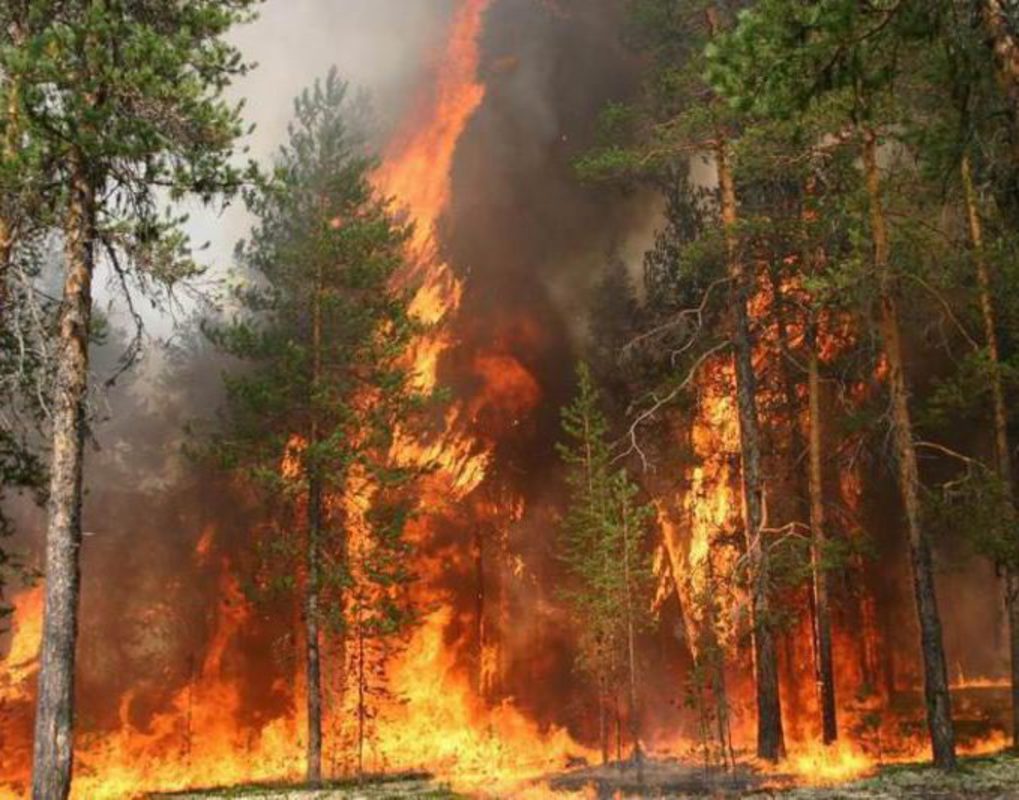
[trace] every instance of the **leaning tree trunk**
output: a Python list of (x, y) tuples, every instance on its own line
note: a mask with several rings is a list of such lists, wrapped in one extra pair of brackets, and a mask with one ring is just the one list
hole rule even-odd
[(953, 768), (956, 762), (955, 740), (942, 629), (936, 594), (932, 552), (922, 521), (919, 472), (914, 442), (894, 279), (891, 271), (889, 238), (878, 161), (878, 146), (876, 132), (866, 128), (863, 133), (863, 158), (874, 247), (874, 265), (879, 279), (879, 326), (887, 362), (894, 442), (901, 496), (906, 519), (922, 650), (925, 700), (934, 761), (938, 767)]
[(81, 543), (82, 467), (85, 432), (85, 404), (88, 385), (89, 335), (92, 302), (91, 287), (94, 267), (96, 190), (83, 154), (77, 150), (72, 154), (70, 192), (65, 234), (66, 271), (58, 333), (56, 375), (52, 404), (52, 452), (46, 542), (44, 615), (37, 696), (33, 761), (33, 800), (66, 800), (70, 791), (73, 759), (74, 681), (80, 586), (79, 552)]
[(744, 523), (750, 570), (754, 659), (758, 721), (757, 753), (762, 760), (777, 761), (784, 755), (784, 744), (775, 641), (770, 619), (768, 550), (763, 541), (763, 498), (756, 379), (753, 363), (753, 346), (748, 307), (751, 282), (740, 257), (736, 229), (738, 219), (735, 187), (726, 140), (721, 136), (715, 152), (720, 186), (722, 220), (725, 231), (729, 275), (732, 283), (735, 336), (736, 387), (741, 445)]
[[(1008, 410), (1002, 377), (996, 315), (990, 268), (985, 251), (983, 229), (969, 155), (963, 155), (961, 169), (971, 244), (977, 274), (979, 298), (987, 353), (990, 363), (989, 387), (991, 391), (996, 458), (996, 469), (1003, 488), (1008, 514), (1015, 516), (1015, 503), (1008, 426)], [(1006, 573), (1006, 603), (1008, 611), (1010, 633), (1013, 747), (1019, 747), (1019, 578), (1013, 565)]]

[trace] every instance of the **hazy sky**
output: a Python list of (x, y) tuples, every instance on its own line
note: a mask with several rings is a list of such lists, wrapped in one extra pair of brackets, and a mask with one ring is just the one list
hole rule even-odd
[[(335, 64), (344, 78), (371, 91), (383, 121), (400, 113), (401, 101), (411, 91), (438, 42), (452, 6), (452, 0), (266, 0), (257, 21), (236, 30), (232, 37), (247, 59), (258, 66), (232, 89), (231, 96), (246, 101), (245, 118), (257, 128), (246, 142), (253, 157), (266, 164), (285, 137), (294, 96)], [(200, 257), (217, 276), (228, 271), (236, 241), (244, 236), (250, 221), (238, 204), (221, 214), (198, 206), (188, 208), (191, 214), (190, 232), (196, 245), (211, 244)], [(150, 333), (159, 337), (170, 334), (172, 321), (149, 309), (146, 313)], [(110, 289), (101, 283), (97, 288), (99, 302), (105, 305)]]

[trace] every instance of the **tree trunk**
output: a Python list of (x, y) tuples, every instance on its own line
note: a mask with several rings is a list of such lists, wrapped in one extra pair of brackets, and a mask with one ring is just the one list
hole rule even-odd
[(710, 660), (709, 664), (711, 688), (714, 700), (716, 717), (716, 731), (723, 762), (727, 770), (735, 768), (735, 757), (731, 734), (730, 711), (725, 673), (725, 652), (718, 638), (717, 610), (714, 597), (716, 582), (713, 563), (709, 555), (706, 561), (706, 570), (707, 590), (710, 594), (707, 604), (707, 618), (705, 622), (707, 626), (708, 640), (700, 658), (704, 658), (704, 651)]
[[(968, 155), (963, 155), (961, 167), (971, 244), (976, 268), (985, 342), (990, 363), (990, 385), (995, 439), (996, 469), (1005, 494), (1008, 514), (1015, 515), (1015, 506), (1010, 445), (1008, 431), (1008, 409), (1002, 378), (996, 314), (990, 268), (986, 255), (979, 203), (973, 180), (972, 169)], [(1019, 747), (1019, 577), (1013, 567), (1006, 572), (1006, 604), (1008, 612), (1010, 635), (1013, 737), (1013, 747)]]
[(357, 668), (358, 690), (358, 776), (360, 781), (364, 775), (364, 748), (366, 736), (367, 706), (367, 681), (365, 651), (365, 636), (361, 608), (361, 601), (358, 601), (358, 618), (357, 622), (358, 634), (358, 657)]
[(607, 716), (607, 699), (606, 694), (607, 690), (606, 686), (607, 682), (604, 675), (600, 675), (598, 681), (599, 731), (599, 737), (603, 766), (609, 763), (609, 736)]
[[(10, 269), (17, 235), (18, 201), (18, 191), (11, 191), (11, 186), (3, 186), (0, 201), (0, 325), (5, 321), (9, 299)], [(15, 74), (8, 77), (10, 83), (7, 94), (6, 123), (2, 147), (2, 161), (8, 164), (13, 163), (17, 156), (21, 134), (21, 77)], [(22, 26), (17, 21), (12, 24), (10, 32), (12, 47), (17, 48), (23, 44), (25, 34)]]
[(878, 161), (877, 136), (872, 129), (863, 129), (863, 158), (874, 246), (874, 264), (879, 280), (879, 325), (887, 361), (893, 432), (902, 501), (907, 525), (917, 610), (920, 631), (925, 683), (925, 699), (934, 763), (941, 768), (953, 768), (956, 762), (955, 741), (942, 630), (936, 595), (932, 552), (922, 521), (919, 471), (914, 443), (894, 278), (891, 272), (890, 249)]
[(1019, 42), (1011, 29), (1003, 0), (981, 0), (981, 15), (989, 43), (993, 51), (1001, 82), (1010, 101), (1014, 113), (1019, 106)]
[(480, 525), (476, 523), (474, 531), (475, 578), (476, 582), (475, 611), (475, 628), (477, 668), (476, 677), (477, 691), (481, 697), (488, 697), (492, 689), (491, 680), (486, 662), (486, 641), (487, 633), (485, 621), (486, 595), (484, 534)]
[(775, 642), (770, 620), (768, 552), (763, 540), (763, 497), (756, 381), (753, 363), (753, 344), (748, 311), (750, 281), (740, 257), (736, 229), (738, 218), (734, 178), (730, 167), (727, 143), (721, 136), (715, 152), (720, 186), (722, 223), (725, 229), (729, 277), (732, 281), (733, 307), (735, 318), (735, 336), (736, 391), (738, 404), (742, 465), (743, 513), (750, 571), (754, 659), (758, 721), (757, 755), (763, 759), (776, 762), (785, 755)]
[[(823, 404), (818, 335), (821, 326), (818, 312), (812, 311), (808, 320), (805, 333), (808, 367), (808, 493), (811, 534), (811, 582), (813, 607), (814, 661), (824, 744), (833, 744), (838, 737), (836, 701), (833, 660), (830, 603), (827, 572), (824, 563), (824, 554), (827, 538), (823, 480), (824, 463), (823, 442)], [(805, 204), (803, 214), (805, 241), (803, 256), (806, 267), (811, 274), (818, 270), (823, 252), (812, 247), (809, 232), (812, 216), (809, 206)], [(805, 193), (807, 199), (812, 198), (815, 188), (813, 181), (808, 180)]]
[(74, 680), (80, 585), (80, 563), (83, 454), (85, 434), (85, 405), (88, 386), (89, 332), (92, 305), (91, 288), (94, 267), (96, 190), (83, 154), (76, 150), (72, 155), (69, 205), (66, 223), (66, 272), (58, 334), (56, 376), (53, 398), (52, 453), (46, 543), (45, 600), (36, 711), (33, 763), (33, 800), (65, 800), (70, 792), (73, 760)]
[(817, 322), (812, 319), (808, 332), (809, 452), (809, 490), (811, 535), (811, 562), (814, 615), (815, 667), (822, 721), (822, 739), (825, 744), (832, 744), (838, 738), (829, 597), (827, 575), (823, 559), (826, 540), (826, 526), (823, 487), (823, 446), (820, 366), (816, 340)]
[(630, 512), (628, 500), (624, 497), (622, 510), (623, 560), (625, 591), (625, 601), (629, 703), (629, 730), (633, 751), (634, 762), (641, 768), (642, 758), (639, 736), (639, 717), (635, 632), (635, 613), (632, 588), (632, 574), (630, 560)]
[(321, 659), (319, 619), (319, 600), (321, 577), (321, 543), (323, 512), (323, 488), (318, 449), (320, 436), (316, 408), (321, 369), (322, 329), (322, 266), (319, 262), (312, 300), (312, 369), (309, 404), (311, 417), (307, 455), (308, 487), (308, 535), (305, 625), (306, 625), (307, 721), (308, 726), (307, 759), (307, 782), (314, 785), (321, 781), (322, 738), (322, 704)]
[(322, 701), (320, 635), (319, 624), (320, 564), (320, 549), (322, 506), (322, 489), (319, 477), (313, 474), (309, 482), (308, 505), (308, 537), (305, 609), (306, 644), (307, 718), (307, 780), (309, 784), (318, 784), (321, 779), (322, 740)]

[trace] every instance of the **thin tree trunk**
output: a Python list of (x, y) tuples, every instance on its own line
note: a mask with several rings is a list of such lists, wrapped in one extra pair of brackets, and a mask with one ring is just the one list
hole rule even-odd
[(817, 320), (811, 320), (808, 331), (809, 454), (809, 488), (811, 536), (811, 563), (814, 612), (815, 666), (822, 721), (822, 739), (825, 744), (832, 744), (838, 738), (829, 595), (827, 574), (823, 561), (826, 538), (826, 527), (823, 488), (822, 388), (816, 338)]
[(709, 641), (706, 648), (710, 662), (709, 666), (711, 683), (715, 704), (718, 742), (726, 769), (735, 768), (735, 758), (731, 732), (727, 685), (725, 675), (725, 656), (724, 651), (718, 639), (717, 612), (714, 596), (716, 581), (713, 563), (709, 555), (706, 561), (707, 577), (707, 588), (710, 593), (707, 605), (707, 620)]
[(879, 170), (877, 137), (872, 129), (863, 129), (863, 160), (874, 244), (874, 264), (879, 280), (879, 325), (887, 361), (893, 430), (901, 496), (907, 524), (921, 642), (925, 682), (925, 698), (934, 762), (940, 768), (953, 768), (956, 762), (955, 740), (941, 623), (936, 594), (932, 553), (922, 520), (919, 471), (915, 449), (894, 281), (891, 271), (889, 239)]
[(635, 629), (635, 613), (632, 590), (632, 574), (630, 560), (630, 530), (629, 525), (630, 517), (628, 500), (624, 497), (622, 511), (623, 553), (623, 565), (624, 569), (628, 680), (630, 711), (629, 716), (629, 729), (633, 750), (633, 758), (639, 770), (642, 762), (642, 755), (639, 738), (639, 715), (636, 658)]
[[(961, 166), (970, 236), (977, 274), (985, 342), (991, 370), (990, 376), (997, 473), (1003, 487), (1008, 513), (1015, 514), (1015, 502), (1008, 425), (1008, 409), (1002, 378), (996, 314), (990, 268), (985, 251), (982, 221), (969, 156), (964, 154)], [(1013, 735), (1013, 747), (1019, 747), (1019, 577), (1013, 568), (1006, 573), (1006, 604), (1008, 611), (1010, 635)]]
[(727, 142), (721, 136), (715, 151), (720, 186), (722, 223), (725, 228), (728, 269), (732, 284), (735, 331), (734, 335), (737, 397), (741, 445), (744, 523), (750, 569), (753, 639), (758, 731), (757, 736), (757, 753), (760, 758), (774, 762), (783, 757), (785, 751), (775, 641), (770, 619), (768, 552), (763, 540), (763, 490), (757, 405), (757, 382), (753, 364), (753, 345), (748, 309), (750, 281), (740, 257), (736, 229), (738, 218), (734, 178), (731, 170)]
[(33, 764), (33, 800), (66, 800), (70, 792), (73, 760), (74, 680), (80, 585), (80, 563), (83, 455), (85, 432), (85, 403), (88, 386), (89, 336), (92, 303), (91, 289), (94, 266), (96, 190), (83, 154), (76, 150), (72, 155), (69, 205), (66, 223), (66, 272), (58, 334), (57, 369), (53, 400), (52, 454), (46, 542), (45, 601), (36, 712)]
[(607, 717), (606, 682), (604, 675), (599, 677), (598, 684), (599, 698), (598, 696), (599, 716), (599, 736), (602, 758), (602, 764), (605, 765), (609, 763), (609, 737)]
[(484, 547), (484, 535), (479, 523), (474, 530), (475, 578), (476, 582), (475, 615), (477, 654), (477, 675), (476, 680), (479, 693), (482, 697), (487, 697), (491, 690), (490, 677), (487, 673), (486, 656), (486, 630), (485, 619), (486, 597), (486, 587), (484, 563), (485, 552)]
[[(836, 742), (838, 735), (829, 590), (824, 558), (827, 536), (823, 479), (824, 459), (823, 402), (818, 335), (821, 326), (818, 312), (812, 311), (808, 320), (805, 333), (808, 367), (808, 493), (811, 534), (811, 582), (812, 594), (815, 673), (821, 716), (823, 742), (827, 745)], [(811, 246), (809, 234), (812, 213), (805, 202), (803, 213), (805, 243), (803, 254), (806, 267), (811, 274), (819, 270), (822, 253)], [(814, 183), (809, 179), (804, 193), (808, 201), (814, 192)]]
[(311, 420), (308, 447), (308, 536), (305, 626), (306, 633), (307, 721), (308, 726), (307, 757), (307, 780), (309, 784), (318, 784), (321, 780), (322, 742), (322, 700), (320, 630), (319, 625), (319, 600), (321, 577), (321, 543), (323, 512), (323, 489), (318, 450), (320, 436), (316, 408), (321, 369), (322, 327), (321, 293), (322, 289), (322, 266), (319, 262), (312, 301), (312, 367), (310, 409)]
[(307, 780), (309, 784), (318, 784), (321, 779), (322, 742), (321, 638), (319, 624), (320, 560), (322, 501), (322, 490), (320, 478), (313, 473), (309, 481), (308, 506), (308, 535), (306, 592), (305, 603), (307, 708)]
[(359, 600), (358, 613), (358, 664), (357, 668), (358, 682), (358, 772), (359, 780), (363, 778), (364, 772), (364, 748), (366, 732), (366, 722), (367, 718), (366, 697), (367, 682), (365, 664), (365, 643), (364, 626), (362, 617), (361, 602)]

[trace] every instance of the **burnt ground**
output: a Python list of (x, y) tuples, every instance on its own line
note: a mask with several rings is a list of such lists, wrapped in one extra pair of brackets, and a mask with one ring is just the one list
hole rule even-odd
[[(529, 800), (546, 796), (550, 800), (584, 797), (618, 800), (812, 800), (1019, 800), (1019, 756), (1005, 754), (963, 760), (957, 772), (947, 774), (923, 765), (908, 765), (885, 768), (875, 777), (838, 786), (805, 788), (779, 788), (767, 786), (763, 777), (746, 768), (731, 775), (706, 773), (704, 769), (669, 760), (648, 761), (639, 777), (634, 767), (613, 765), (575, 770), (550, 777), (544, 787), (532, 786), (527, 793)], [(363, 783), (339, 782), (314, 790), (292, 787), (266, 785), (150, 796), (149, 800), (208, 800), (232, 798), (255, 798), (269, 800), (473, 800), (448, 790), (424, 774), (395, 776)], [(512, 800), (511, 794), (498, 800)]]
[(572, 771), (550, 779), (550, 787), (564, 791), (588, 790), (592, 798), (611, 800), (694, 800), (701, 797), (716, 800), (912, 800), (1019, 800), (1019, 756), (1003, 754), (994, 756), (964, 759), (956, 772), (946, 773), (924, 765), (904, 765), (884, 768), (873, 777), (837, 786), (817, 787), (792, 787), (779, 776), (764, 776), (746, 767), (730, 774), (669, 760), (648, 762), (640, 775), (632, 765), (621, 768), (617, 765)]

